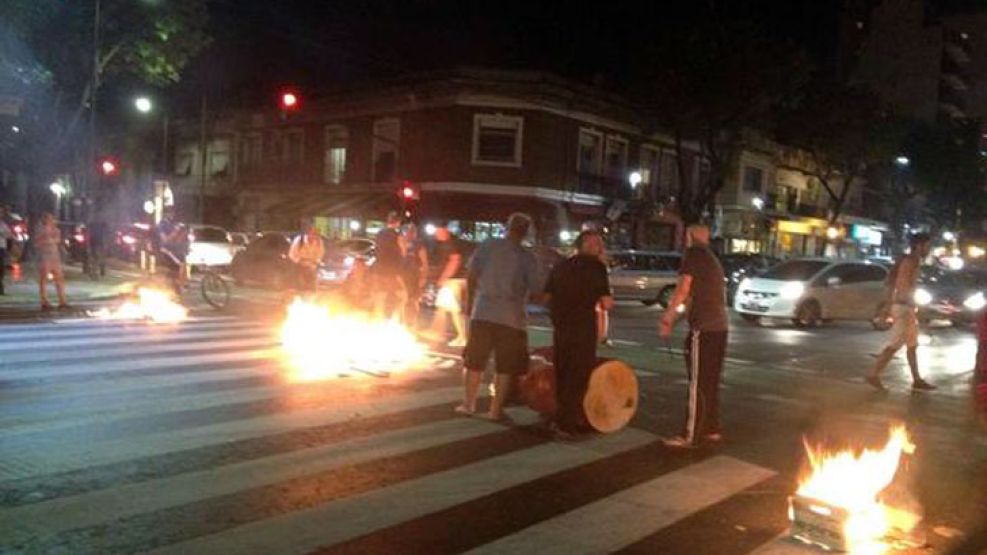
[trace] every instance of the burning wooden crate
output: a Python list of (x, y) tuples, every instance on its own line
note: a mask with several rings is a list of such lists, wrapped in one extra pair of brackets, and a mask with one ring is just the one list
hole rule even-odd
[(895, 478), (902, 455), (912, 453), (915, 447), (911, 442), (903, 425), (892, 428), (889, 438), (884, 447), (878, 450), (866, 449), (858, 453), (849, 450), (827, 451), (821, 447), (805, 446), (812, 471), (800, 484), (797, 492), (789, 498), (789, 516), (792, 523), (791, 536), (795, 539), (830, 551), (880, 553), (894, 545), (914, 546), (917, 542), (913, 534), (921, 518), (916, 512), (886, 502), (882, 497)]

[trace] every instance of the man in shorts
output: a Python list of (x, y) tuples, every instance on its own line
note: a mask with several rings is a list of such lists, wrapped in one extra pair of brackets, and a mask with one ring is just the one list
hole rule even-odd
[(485, 418), (496, 421), (506, 420), (503, 408), (514, 376), (527, 371), (529, 363), (527, 336), (526, 305), (530, 297), (540, 291), (538, 264), (534, 254), (521, 244), (531, 228), (530, 216), (514, 212), (507, 222), (507, 238), (488, 240), (477, 250), (469, 264), (470, 281), (476, 283), (476, 293), (473, 305), (469, 336), (464, 355), (464, 402), (455, 409), (458, 414), (473, 415), (476, 411), (476, 399), (483, 374), (492, 353), (496, 363), (495, 394)]
[(435, 326), (445, 326), (445, 313), (451, 319), (456, 336), (448, 343), (448, 347), (464, 347), (467, 342), (466, 314), (467, 310), (467, 282), (463, 255), (464, 247), (462, 242), (449, 231), (447, 223), (442, 223), (436, 227), (435, 236), (436, 242), (435, 253), (437, 273), (435, 280), (437, 294), (435, 303), (437, 311)]
[(890, 361), (902, 346), (906, 346), (906, 357), (913, 381), (912, 389), (916, 391), (924, 391), (936, 389), (937, 387), (923, 380), (918, 371), (917, 351), (919, 330), (914, 295), (922, 261), (930, 252), (931, 240), (928, 234), (916, 234), (911, 237), (909, 253), (898, 260), (889, 275), (886, 284), (886, 297), (883, 318), (892, 317), (891, 337), (866, 378), (867, 383), (881, 391), (886, 389), (881, 379), (881, 375)]

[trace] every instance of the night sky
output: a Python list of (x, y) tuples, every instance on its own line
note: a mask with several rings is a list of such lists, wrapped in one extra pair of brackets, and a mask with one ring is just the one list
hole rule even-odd
[[(310, 94), (357, 82), (425, 70), (471, 65), (500, 68), (547, 70), (587, 82), (595, 80), (617, 90), (631, 86), (627, 73), (642, 44), (691, 22), (699, 0), (680, 2), (655, 0), (648, 2), (473, 1), (371, 0), (366, 1), (214, 0), (211, 4), (213, 45), (188, 68), (183, 82), (173, 89), (175, 100), (198, 98), (204, 74), (211, 95), (242, 106), (269, 101), (280, 87), (291, 84)], [(836, 36), (838, 0), (732, 0), (724, 3), (733, 15), (758, 21), (771, 37), (806, 50), (822, 67), (831, 62)]]

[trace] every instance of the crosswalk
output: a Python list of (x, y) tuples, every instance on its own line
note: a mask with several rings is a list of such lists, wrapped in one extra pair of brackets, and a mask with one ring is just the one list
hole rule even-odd
[(784, 540), (784, 501), (792, 483), (775, 470), (714, 452), (673, 453), (662, 449), (653, 433), (635, 428), (574, 443), (555, 443), (537, 424), (537, 416), (525, 407), (510, 407), (513, 426), (455, 417), (451, 409), (461, 394), (456, 369), (441, 363), (404, 376), (339, 378), (315, 383), (290, 383), (281, 365), (276, 335), (263, 323), (215, 317), (162, 326), (123, 322), (85, 321), (8, 325), (0, 329), (0, 553), (302, 554), (307, 553), (607, 553), (611, 552), (740, 553), (770, 549), (770, 553), (797, 553), (805, 549)]

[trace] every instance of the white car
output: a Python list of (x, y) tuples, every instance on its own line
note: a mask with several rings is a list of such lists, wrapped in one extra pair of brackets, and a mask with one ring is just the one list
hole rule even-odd
[(186, 258), (186, 262), (191, 268), (204, 267), (228, 267), (239, 247), (235, 245), (229, 232), (221, 227), (213, 226), (192, 226), (189, 235), (189, 252)]
[(649, 306), (657, 303), (666, 308), (678, 279), (678, 271), (682, 256), (676, 252), (659, 252), (629, 250), (615, 252), (610, 255), (611, 265), (609, 280), (616, 300), (637, 300)]
[(786, 261), (774, 266), (760, 276), (743, 280), (734, 299), (734, 309), (746, 320), (755, 322), (764, 317), (791, 319), (795, 325), (801, 327), (814, 326), (829, 320), (858, 320), (874, 322), (880, 312), (888, 270), (885, 265), (864, 261), (838, 261), (820, 258), (805, 258)]

